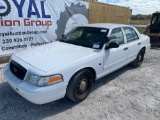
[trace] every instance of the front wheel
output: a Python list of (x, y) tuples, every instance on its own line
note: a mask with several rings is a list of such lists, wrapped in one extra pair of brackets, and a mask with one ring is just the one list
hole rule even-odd
[(132, 66), (137, 67), (141, 66), (142, 62), (143, 62), (144, 58), (145, 51), (142, 49), (138, 54), (136, 58), (131, 64)]
[(80, 71), (75, 74), (70, 81), (67, 88), (66, 95), (68, 98), (76, 102), (80, 102), (84, 100), (89, 94), (90, 93), (93, 80), (93, 75), (91, 71), (87, 69), (84, 69)]

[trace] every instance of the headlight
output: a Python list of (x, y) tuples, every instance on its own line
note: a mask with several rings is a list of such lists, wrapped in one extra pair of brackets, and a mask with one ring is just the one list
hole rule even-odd
[(41, 79), (39, 81), (38, 86), (45, 86), (53, 84), (59, 82), (61, 82), (63, 79), (61, 75), (53, 75), (55, 76), (45, 77), (41, 77)]
[(29, 82), (34, 84), (38, 86), (39, 86), (43, 87), (41, 86), (46, 86), (59, 82), (63, 81), (63, 79), (62, 75), (55, 75), (46, 77), (42, 77), (34, 75), (33, 75), (29, 77), (28, 76), (27, 81), (29, 81)]
[(31, 76), (29, 80), (30, 80), (30, 82), (37, 85), (40, 79), (40, 76), (36, 76), (34, 75), (32, 76)]

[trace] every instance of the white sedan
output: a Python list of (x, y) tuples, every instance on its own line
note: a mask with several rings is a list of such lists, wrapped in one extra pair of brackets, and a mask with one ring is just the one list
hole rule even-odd
[(132, 26), (117, 24), (108, 24), (103, 23), (99, 24), (90, 24), (83, 26), (77, 27), (67, 34), (62, 37), (62, 39), (53, 43), (39, 47), (27, 50), (16, 54), (12, 56), (10, 61), (8, 65), (4, 68), (4, 74), (8, 82), (13, 89), (19, 94), (25, 98), (33, 103), (38, 104), (42, 104), (57, 100), (64, 97), (65, 95), (70, 99), (76, 102), (79, 102), (85, 99), (89, 94), (91, 90), (92, 83), (96, 80), (126, 65), (130, 63), (136, 67), (140, 66), (144, 58), (144, 54), (149, 50), (150, 46), (150, 41), (149, 37), (141, 34)]

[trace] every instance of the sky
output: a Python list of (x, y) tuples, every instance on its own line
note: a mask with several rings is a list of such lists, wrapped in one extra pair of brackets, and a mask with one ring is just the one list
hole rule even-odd
[(128, 8), (132, 9), (132, 14), (134, 15), (138, 14), (142, 14), (146, 15), (151, 14), (157, 11), (160, 11), (160, 0), (97, 0), (100, 2), (111, 4), (113, 4), (121, 6), (130, 7)]

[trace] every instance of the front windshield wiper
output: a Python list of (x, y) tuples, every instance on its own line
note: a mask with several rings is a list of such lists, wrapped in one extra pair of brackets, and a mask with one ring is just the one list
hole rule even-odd
[(61, 39), (58, 41), (63, 42), (65, 42), (66, 43), (75, 45), (83, 47), (92, 48), (90, 47), (89, 46), (80, 44), (67, 41), (65, 39)]
[(76, 43), (69, 43), (72, 44), (83, 47), (92, 48), (90, 47), (89, 46)]

